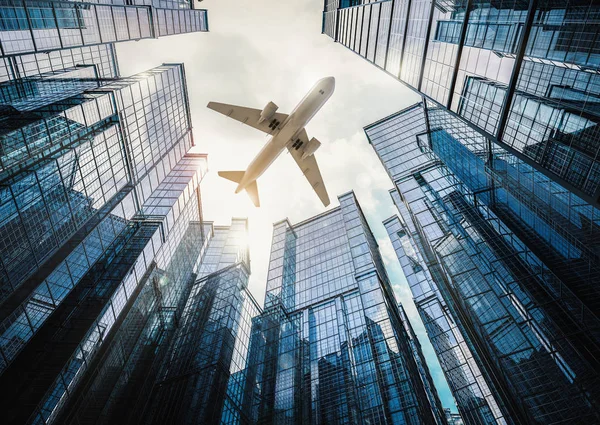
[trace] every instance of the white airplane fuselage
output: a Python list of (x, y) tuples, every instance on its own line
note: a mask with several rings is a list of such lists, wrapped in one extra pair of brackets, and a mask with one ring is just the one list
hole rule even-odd
[(335, 79), (331, 76), (318, 81), (314, 86), (290, 114), (287, 119), (276, 128), (269, 140), (249, 165), (234, 193), (238, 193), (243, 190), (250, 184), (259, 178), (266, 170), (289, 145), (294, 143), (300, 133), (308, 123), (332, 95), (335, 88)]

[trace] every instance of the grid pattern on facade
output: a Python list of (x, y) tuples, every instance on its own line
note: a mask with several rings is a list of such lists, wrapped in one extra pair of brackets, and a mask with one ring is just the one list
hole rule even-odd
[(254, 320), (250, 348), (254, 366), (247, 374), (248, 402), (251, 421), (261, 424), (316, 423), (435, 424), (444, 414), (436, 411), (440, 406), (429, 404), (426, 392), (374, 238), (353, 194), (340, 195), (340, 207), (293, 226), (287, 220), (275, 224), (264, 313)]
[[(34, 164), (30, 173), (20, 172), (4, 184), (2, 239), (3, 298), (10, 297), (19, 286), (32, 283), (31, 294), (15, 297), (8, 305), (14, 309), (4, 316), (1, 347), (5, 362), (9, 362), (27, 342), (53, 310), (78, 283), (125, 227), (125, 220), (131, 219), (136, 212), (135, 204), (146, 204), (143, 215), (162, 216), (161, 208), (170, 208), (167, 192), (158, 188), (158, 183), (178, 164), (191, 143), (180, 69), (176, 66), (164, 66), (105, 87), (101, 94), (89, 89), (80, 98), (90, 100), (66, 110), (63, 114), (49, 113), (68, 101), (57, 101), (46, 106), (48, 117), (43, 128), (48, 128), (51, 122), (64, 122), (66, 116), (78, 121), (77, 128), (88, 137), (76, 138), (68, 150), (53, 136), (53, 147), (41, 146), (39, 137), (30, 139), (40, 146), (40, 155), (49, 149), (55, 148), (54, 159), (37, 159), (31, 145), (26, 145), (25, 158), (17, 158), (22, 162)], [(71, 251), (56, 251), (87, 222), (110, 204), (110, 214), (82, 235)], [(95, 122), (105, 123), (106, 119), (115, 117), (114, 103), (122, 110), (121, 117), (127, 125), (123, 135), (121, 123), (109, 121), (108, 130), (97, 129)], [(45, 275), (38, 271), (50, 258), (55, 268), (45, 267)], [(124, 196), (119, 196), (128, 183), (133, 185), (134, 192), (128, 190)], [(190, 187), (186, 187), (185, 203), (192, 195)], [(197, 186), (199, 178), (193, 173), (189, 176)], [(174, 116), (170, 121), (164, 108), (168, 108)], [(22, 127), (15, 130), (23, 134), (31, 133)], [(149, 197), (154, 190), (158, 190), (153, 200)], [(3, 162), (14, 166), (16, 160)], [(136, 113), (144, 118), (135, 121)], [(71, 132), (62, 137), (73, 137)], [(192, 158), (184, 161), (199, 162)]]
[[(124, 310), (125, 318), (114, 334), (107, 333), (103, 347), (79, 383), (77, 393), (68, 398), (64, 397), (60, 402), (62, 409), (55, 408), (55, 423), (123, 423), (135, 423), (147, 400), (159, 365), (168, 353), (168, 347), (190, 290), (193, 277), (192, 270), (197, 257), (201, 257), (209, 241), (209, 235), (202, 232), (200, 222), (190, 221), (189, 226), (175, 250), (166, 270), (157, 268), (155, 264), (149, 269), (148, 277), (140, 285), (139, 294), (130, 308)], [(205, 240), (201, 241), (204, 233)]]
[(32, 77), (50, 72), (54, 72), (73, 67), (77, 65), (94, 65), (97, 70), (99, 78), (115, 78), (119, 76), (115, 48), (113, 43), (109, 43), (99, 45), (76, 48), (63, 49), (46, 53), (28, 54), (4, 58), (0, 59), (0, 82), (12, 81), (27, 77)]
[(241, 416), (237, 409), (243, 388), (237, 375), (245, 369), (247, 342), (249, 338), (249, 317), (258, 313), (258, 308), (245, 291), (249, 274), (242, 264), (232, 266), (197, 281), (193, 287), (180, 320), (179, 328), (175, 335), (168, 359), (154, 387), (150, 408), (147, 413), (148, 423), (163, 423), (168, 422), (219, 423), (222, 413), (227, 417)]
[[(89, 307), (84, 313), (88, 320), (97, 317), (56, 380), (54, 384), (46, 393), (45, 399), (40, 404), (37, 419), (40, 424), (52, 419), (52, 413), (60, 402), (64, 402), (64, 397), (70, 395), (69, 388), (76, 388), (78, 382), (77, 378), (81, 377), (113, 326), (120, 321), (119, 316), (129, 302), (133, 302), (139, 294), (139, 289), (148, 278), (148, 271), (155, 267), (158, 273), (164, 269), (161, 286), (171, 283), (176, 287), (185, 283), (191, 274), (195, 259), (186, 258), (183, 267), (180, 258), (174, 258), (191, 221), (199, 221), (198, 203), (196, 191), (199, 181), (198, 175), (203, 157), (181, 161), (163, 183), (163, 187), (170, 187), (169, 191), (173, 198), (162, 195), (160, 199), (176, 199), (174, 203), (169, 202), (170, 206), (163, 205), (162, 214), (153, 214), (149, 221), (142, 215), (133, 217), (132, 223), (138, 223), (141, 228), (132, 241), (125, 246), (123, 256), (117, 258), (110, 263), (111, 272), (105, 276), (101, 274), (95, 280), (93, 293), (88, 295), (86, 300), (99, 298), (102, 309), (92, 317)], [(77, 306), (74, 313), (76, 317), (83, 306)], [(171, 224), (169, 219), (173, 216), (177, 217)], [(153, 205), (152, 196), (147, 204)], [(180, 205), (181, 209), (179, 213), (174, 213), (179, 209), (176, 204)], [(68, 320), (62, 327), (71, 325)], [(86, 323), (80, 318), (80, 325)]]
[(338, 6), (337, 30), (327, 30), (328, 35), (431, 100), (459, 115), (471, 126), (494, 143), (506, 148), (521, 160), (544, 173), (587, 202), (597, 206), (600, 198), (600, 163), (598, 159), (598, 92), (595, 82), (599, 70), (599, 54), (597, 50), (599, 5), (593, 2), (542, 0), (457, 1), (447, 2), (424, 0), (396, 0), (380, 2), (376, 20), (372, 21), (375, 4), (365, 1), (350, 5), (342, 3), (328, 6), (326, 13), (332, 14), (332, 7)]
[[(537, 172), (487, 140), (446, 110), (428, 102), (428, 143), (424, 144), (408, 130), (406, 135), (390, 133), (385, 130), (412, 118), (412, 108), (367, 127), (366, 131), (375, 150), (386, 149), (395, 141), (398, 149), (421, 156), (420, 168), (409, 162), (393, 174), (398, 193), (393, 196), (403, 219), (390, 219), (386, 224), (422, 317), (466, 423), (496, 423), (526, 421), (537, 423), (592, 420), (599, 414), (587, 390), (598, 387), (598, 376), (592, 372), (594, 361), (587, 353), (598, 346), (596, 317), (581, 297), (578, 301), (572, 280), (560, 279), (558, 256), (549, 261), (529, 247), (540, 245), (544, 236), (549, 250), (569, 249), (556, 241), (566, 235), (550, 220), (551, 206), (527, 211), (536, 201), (527, 183)], [(553, 198), (543, 191), (561, 188), (555, 182), (541, 180), (535, 191), (537, 196), (548, 201)], [(459, 348), (473, 357), (479, 370), (468, 373), (467, 365), (460, 366)], [(563, 252), (563, 265), (583, 252), (574, 248)], [(468, 399), (463, 382), (468, 375), (473, 377)], [(598, 262), (589, 256), (586, 272)], [(565, 299), (555, 288), (563, 284)], [(505, 210), (511, 208), (513, 220), (509, 220)], [(533, 213), (538, 213), (537, 224), (532, 221)], [(573, 222), (569, 227), (574, 231), (577, 224)], [(386, 158), (379, 156), (388, 169)]]
[[(156, 337), (176, 320), (174, 314), (197, 261), (193, 250), (201, 248), (202, 224), (189, 224), (201, 220), (198, 186), (206, 170), (206, 155), (186, 154), (193, 144), (183, 66), (170, 64), (125, 79), (106, 81), (98, 73), (100, 62), (60, 69), (69, 59), (80, 60), (72, 51), (58, 62), (46, 62), (31, 56), (38, 68), (30, 68), (30, 76), (7, 80), (0, 88), (3, 104), (20, 112), (3, 121), (2, 136), (2, 221), (2, 292), (0, 352), (0, 383), (5, 390), (16, 385), (12, 394), (26, 404), (14, 403), (8, 398), (2, 401), (8, 420), (40, 423), (63, 422), (65, 409), (86, 405), (81, 413), (110, 421), (99, 400), (110, 395), (93, 384), (101, 381), (121, 354), (141, 355), (142, 360), (118, 366), (133, 373), (144, 360), (131, 335), (141, 332), (149, 338)], [(95, 404), (72, 396), (84, 385), (97, 390)], [(110, 352), (104, 343), (115, 338), (125, 343), (123, 352)], [(96, 357), (107, 359), (103, 370)], [(41, 345), (52, 352), (44, 357)], [(140, 315), (123, 318), (132, 310)], [(108, 397), (106, 406), (113, 406)]]
[(0, 7), (0, 56), (11, 56), (102, 44), (208, 30), (206, 10), (191, 9), (189, 3), (184, 3), (185, 9), (175, 2), (159, 5), (171, 8), (166, 8), (119, 2), (107, 3), (58, 1), (57, 0), (32, 2), (6, 1)]

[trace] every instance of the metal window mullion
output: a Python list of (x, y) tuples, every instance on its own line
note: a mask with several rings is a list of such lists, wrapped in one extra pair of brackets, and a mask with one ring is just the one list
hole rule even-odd
[(394, 15), (395, 3), (396, 0), (391, 0), (391, 4), (390, 19), (388, 33), (386, 44), (385, 56), (384, 60), (383, 69), (387, 69), (388, 58), (391, 34), (393, 19)]
[(55, 2), (51, 2), (51, 8), (56, 27), (58, 34), (58, 38), (60, 43), (61, 49), (65, 47), (64, 46), (62, 38), (62, 34), (58, 23), (58, 19), (56, 13), (55, 6)]
[(382, 6), (381, 2), (379, 5), (379, 10), (377, 26), (375, 34), (375, 42), (373, 60), (374, 65), (376, 62), (377, 49), (378, 45), (379, 37), (379, 32), (381, 20)]
[(345, 15), (343, 10), (340, 10), (339, 13), (339, 22), (338, 20), (339, 26), (339, 35), (338, 33), (339, 38), (338, 42), (343, 43), (345, 29), (344, 22)]
[(38, 52), (37, 44), (35, 38), (33, 30), (32, 21), (26, 4), (26, 0), (22, 0), (23, 7), (25, 12), (29, 27), (29, 30), (35, 52)]
[(114, 31), (115, 42), (118, 41), (118, 34), (117, 27), (114, 16), (114, 6), (111, 5), (107, 7), (111, 8), (110, 9), (110, 14)]
[[(593, 43), (590, 44), (593, 46), (598, 46), (600, 42), (600, 30), (596, 30), (596, 31)], [(587, 56), (588, 58), (588, 60), (585, 61), (588, 62), (591, 55), (591, 49)]]
[(345, 23), (345, 17), (346, 19), (345, 13), (345, 9), (341, 9), (339, 12), (338, 22), (339, 24), (339, 29), (338, 38), (339, 38), (338, 42), (342, 44), (344, 44), (346, 28)]
[(369, 16), (367, 29), (366, 40), (365, 54), (364, 58), (368, 60), (369, 49), (370, 33), (372, 18), (372, 4), (369, 4)]
[(433, 17), (435, 9), (435, 0), (431, 0), (431, 7), (427, 26), (426, 35), (421, 64), (420, 73), (418, 81), (418, 90), (421, 91), (422, 83), (424, 75), (424, 72), (429, 44), (431, 30), (433, 23)]
[[(86, 46), (85, 41), (83, 30), (83, 25), (78, 25), (81, 39), (81, 44), (82, 46)], [(80, 10), (80, 4), (76, 3), (75, 2), (74, 6), (76, 13), (77, 19), (79, 19), (82, 15), (81, 11)]]
[(129, 20), (128, 10), (126, 6), (123, 6), (124, 12), (125, 21), (127, 29), (128, 35), (128, 40), (131, 40), (131, 33), (130, 29)]
[(351, 38), (351, 34), (352, 30), (351, 25), (352, 22), (351, 9), (346, 9), (346, 13), (345, 14), (346, 18), (346, 22), (345, 27), (346, 27), (344, 44), (345, 43), (349, 48)]
[(525, 52), (529, 39), (536, 11), (537, 0), (530, 0), (525, 23), (519, 46), (517, 51), (514, 65), (504, 101), (500, 115), (496, 137), (499, 141), (502, 139), (510, 110), (514, 94)]
[(139, 211), (141, 207), (139, 201), (136, 186), (136, 181), (134, 180), (135, 172), (133, 168), (132, 161), (129, 151), (129, 147), (127, 133), (124, 127), (125, 123), (122, 117), (123, 112), (119, 110), (116, 97), (117, 95), (114, 91), (110, 93), (114, 108), (118, 117), (118, 125), (120, 136), (120, 143), (122, 151), (126, 173), (127, 173), (129, 183), (132, 187), (133, 199), (135, 203), (136, 211)]
[[(90, 151), (92, 155), (92, 159), (94, 163), (96, 172), (98, 173), (98, 179), (99, 181), (101, 176), (100, 171), (94, 150), (94, 142), (95, 134), (91, 134), (89, 144), (90, 142)], [(106, 195), (104, 185), (100, 184), (100, 188), (103, 198), (103, 202), (106, 203)], [(99, 112), (99, 107), (97, 102), (96, 103), (97, 107)]]
[(426, 130), (428, 140), (429, 148), (433, 153), (433, 149), (431, 135), (431, 130), (429, 120), (429, 114), (426, 97), (422, 97), (421, 101), (423, 106), (424, 119)]
[(600, 187), (598, 191), (598, 197), (592, 196), (556, 174), (544, 168), (538, 163), (507, 143), (500, 140), (494, 135), (480, 128), (455, 112), (447, 109), (439, 102), (422, 93), (418, 92), (415, 88), (402, 81), (401, 82), (406, 86), (412, 90), (443, 108), (447, 112), (458, 119), (464, 124), (483, 136), (489, 139), (506, 151), (544, 175), (553, 180), (568, 190), (592, 205), (600, 208)]
[[(19, 207), (13, 190), (12, 185), (7, 186), (7, 187), (15, 204), (16, 210), (20, 221), (23, 228), (24, 230), (26, 221), (24, 220)], [(33, 254), (34, 252), (33, 245), (30, 239), (29, 233), (25, 231), (25, 238), (30, 249)], [(40, 266), (39, 261), (35, 258), (34, 254), (35, 267), (39, 267)]]
[[(360, 51), (362, 43), (362, 35), (363, 27), (364, 17), (366, 6), (361, 6), (362, 12), (363, 12), (362, 15), (360, 22), (360, 33), (358, 43), (358, 49), (355, 49), (355, 53), (356, 51), (360, 56)], [(358, 33), (358, 15), (357, 17), (357, 35)]]
[(467, 30), (470, 14), (472, 7), (472, 0), (467, 0), (465, 15), (459, 38), (458, 45), (458, 49), (456, 57), (455, 64), (449, 90), (448, 100), (446, 105), (447, 109), (450, 109), (452, 104), (453, 96), (457, 80), (464, 44), (466, 38)]
[(358, 20), (359, 12), (359, 8), (353, 8), (352, 10), (353, 16), (354, 18), (354, 12), (356, 11), (353, 28), (354, 36), (354, 37), (351, 49), (356, 52), (355, 46), (356, 47), (357, 36)]
[(340, 13), (340, 11), (339, 4), (338, 7), (336, 10), (336, 14), (335, 21), (336, 21), (335, 26), (334, 37), (334, 41), (337, 42), (339, 41), (339, 33), (340, 19), (339, 19), (341, 11)]
[[(171, 12), (171, 17), (172, 31), (174, 31), (170, 34), (167, 35), (171, 35), (175, 34), (175, 13), (178, 12), (178, 9), (174, 9), (176, 10), (171, 9), (170, 14)], [(165, 10), (165, 16), (167, 12)]]
[[(58, 239), (57, 231), (51, 218), (52, 216), (51, 211), (49, 207), (49, 203), (46, 198), (46, 193), (42, 190), (42, 186), (37, 172), (33, 172), (34, 177), (35, 175), (36, 182), (40, 190), (41, 199), (43, 200), (44, 206), (48, 216), (48, 220), (53, 234), (56, 240), (57, 248), (60, 247), (59, 242), (59, 237)], [(61, 178), (61, 183), (63, 186), (63, 192), (66, 196), (66, 192), (64, 192), (64, 182), (57, 163), (57, 171)], [(67, 196), (67, 203), (72, 218), (73, 216), (73, 212)]]
[(407, 5), (405, 24), (404, 29), (404, 33), (402, 43), (401, 53), (400, 58), (400, 64), (398, 74), (399, 75), (395, 76), (398, 80), (402, 81), (400, 77), (403, 67), (404, 54), (406, 45), (406, 40), (408, 32), (409, 20), (412, 4), (412, 0), (408, 0)]
[(356, 46), (358, 39), (358, 19), (360, 15), (360, 8), (353, 8), (353, 13), (355, 9), (356, 11), (353, 28), (354, 35), (354, 39), (351, 47), (350, 47), (352, 51), (356, 52)]
[(100, 23), (98, 15), (98, 11), (96, 7), (96, 5), (90, 5), (90, 9), (93, 9), (98, 30), (98, 34), (100, 39), (100, 44), (104, 43), (102, 35), (102, 32)]
[(343, 30), (342, 43), (345, 47), (349, 44), (348, 42), (350, 38), (350, 31), (351, 33), (350, 26), (351, 26), (350, 21), (350, 13), (349, 9), (344, 9), (342, 13), (343, 13), (344, 31)]

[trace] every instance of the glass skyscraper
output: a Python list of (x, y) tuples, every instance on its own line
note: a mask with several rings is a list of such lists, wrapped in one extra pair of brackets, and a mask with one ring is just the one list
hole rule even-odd
[(231, 226), (216, 226), (209, 222), (194, 223), (194, 238), (185, 239), (178, 247), (176, 253), (195, 261), (193, 272), (185, 275), (186, 280), (174, 281), (168, 271), (157, 271), (144, 286), (120, 327), (92, 370), (83, 376), (75, 394), (56, 419), (55, 423), (76, 424), (163, 424), (168, 423), (207, 424), (218, 423), (223, 415), (223, 423), (244, 423), (241, 402), (250, 334), (251, 317), (258, 315), (261, 310), (247, 290), (250, 263), (247, 242), (247, 223), (245, 219), (233, 219)]
[(4, 395), (1, 402), (5, 420), (14, 423), (51, 423), (60, 407), (69, 401), (78, 383), (112, 335), (113, 328), (118, 329), (131, 306), (152, 281), (177, 288), (188, 280), (197, 262), (196, 254), (184, 247), (202, 247), (199, 185), (206, 170), (206, 155), (188, 153), (193, 143), (183, 64), (167, 64), (133, 76), (103, 81), (97, 78), (93, 65), (77, 66), (40, 75), (29, 81), (9, 82), (5, 87), (0, 139), (0, 236), (0, 386)]
[[(113, 340), (124, 342), (124, 330), (148, 318), (169, 322), (166, 306), (173, 309), (182, 298), (203, 246), (199, 186), (207, 168), (205, 155), (188, 153), (193, 143), (184, 68), (178, 64), (167, 64), (131, 77), (120, 78), (114, 42), (208, 30), (206, 10), (195, 9), (192, 1), (110, 1), (106, 2), (26, 1), (0, 3), (0, 218), (0, 385), (4, 420), (13, 423), (59, 423), (65, 407), (74, 403), (74, 394), (98, 363)], [(152, 301), (160, 288), (160, 302)], [(160, 331), (154, 331), (153, 338), (159, 338)], [(115, 380), (107, 378), (105, 387)]]
[(326, 0), (323, 15), (323, 32), (399, 80), (437, 106), (444, 107), (478, 132), (536, 170), (552, 179), (587, 203), (599, 207), (600, 197), (599, 121), (600, 72), (600, 5), (595, 1), (565, 0), (386, 0), (373, 2), (366, 0), (350, 1)]
[(253, 321), (243, 407), (252, 424), (446, 424), (445, 416), (431, 383), (427, 366), (414, 355), (420, 350), (404, 327), (406, 323), (398, 308), (376, 243), (354, 194), (350, 192), (339, 197), (340, 206), (303, 222), (292, 225), (286, 220), (276, 223), (274, 227), (264, 312)]
[[(395, 185), (391, 193), (400, 214), (384, 222), (410, 286), (416, 304), (466, 424), (509, 423), (570, 423), (585, 424), (598, 422), (599, 379), (596, 364), (599, 343), (596, 311), (590, 308), (595, 283), (578, 273), (592, 273), (597, 264), (583, 243), (565, 237), (567, 233), (584, 234), (585, 224), (593, 222), (594, 208), (567, 191), (555, 182), (484, 137), (444, 108), (427, 101), (412, 106), (366, 127), (365, 132)], [(566, 200), (578, 207), (570, 212), (560, 200)]]
[[(123, 41), (134, 40), (191, 32), (208, 30), (207, 11), (203, 9), (195, 9), (193, 0), (101, 0), (89, 2), (44, 0), (40, 1), (16, 1), (4, 0), (0, 6), (0, 53), (2, 57), (8, 57), (67, 49), (87, 47)], [(10, 67), (16, 63), (8, 59), (4, 62)]]
[(85, 77), (91, 84), (95, 78), (100, 82), (120, 76), (115, 51), (115, 42), (153, 38), (183, 33), (208, 31), (207, 10), (195, 9), (193, 0), (116, 0), (91, 2), (73, 1), (11, 1), (7, 0), (0, 3), (0, 106), (2, 114), (17, 114), (30, 109), (24, 109), (27, 104), (16, 102), (17, 99), (39, 97), (40, 93), (47, 95), (61, 93), (61, 88), (71, 88), (63, 94), (65, 99), (78, 92), (78, 88), (70, 85), (74, 81), (72, 72), (75, 67), (88, 66)]

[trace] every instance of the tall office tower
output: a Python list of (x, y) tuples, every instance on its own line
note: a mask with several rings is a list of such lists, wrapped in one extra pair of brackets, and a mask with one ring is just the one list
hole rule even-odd
[(241, 417), (240, 386), (243, 377), (250, 332), (250, 318), (261, 311), (247, 290), (249, 260), (246, 234), (248, 225), (245, 219), (233, 219), (231, 226), (218, 226), (205, 222), (202, 234), (199, 222), (194, 224), (194, 238), (185, 239), (178, 247), (175, 256), (179, 254), (195, 260), (194, 273), (186, 275), (187, 279), (175, 281), (168, 272), (156, 273), (143, 288), (111, 342), (102, 355), (97, 356), (97, 365), (82, 378), (71, 404), (63, 409), (63, 416), (56, 419), (55, 423), (78, 424), (125, 424), (176, 423), (201, 424), (218, 423), (222, 414), (232, 419)]
[[(326, 0), (323, 31), (419, 93), (434, 108), (446, 108), (465, 128), (469, 126), (493, 145), (488, 151), (500, 149), (534, 170), (535, 179), (559, 183), (547, 199), (531, 198), (532, 208), (546, 210), (544, 221), (571, 244), (577, 245), (576, 252), (567, 253), (559, 241), (553, 242), (553, 253), (547, 251), (548, 264), (591, 311), (600, 312), (600, 289), (591, 283), (600, 281), (600, 229), (598, 225), (600, 204), (600, 133), (597, 126), (600, 121), (600, 54), (597, 50), (597, 30), (600, 24), (600, 5), (597, 1), (577, 0), (499, 0), (477, 1), (387, 0), (369, 3), (363, 0), (355, 7), (344, 1)], [(532, 230), (542, 239), (547, 238), (543, 231)]]
[(438, 406), (430, 403), (376, 243), (354, 194), (350, 192), (339, 197), (340, 206), (293, 226), (286, 220), (275, 224), (273, 236), (264, 312), (253, 320), (249, 356), (251, 360), (246, 375), (244, 409), (253, 424), (445, 424), (444, 413)]
[(206, 156), (187, 153), (193, 144), (183, 65), (167, 64), (128, 78), (116, 79), (98, 88), (91, 66), (68, 69), (68, 85), (59, 78), (43, 78), (26, 93), (13, 98), (11, 106), (20, 112), (4, 115), (1, 128), (0, 175), (1, 180), (0, 227), (0, 386), (5, 420), (12, 423), (50, 423), (58, 408), (67, 402), (82, 375), (92, 363), (115, 324), (120, 325), (124, 315), (149, 280), (161, 272), (173, 283), (187, 279), (197, 261), (191, 253), (178, 251), (180, 244), (198, 240), (199, 225), (189, 224), (200, 221), (199, 184), (206, 170)]
[[(360, 1), (355, 5), (327, 1), (324, 13), (324, 32), (370, 61), (423, 96), (421, 104), (365, 128), (399, 193), (396, 201), (402, 217), (399, 222), (390, 221), (392, 240), (399, 230), (413, 245), (396, 241), (397, 246), (413, 247), (405, 262), (405, 273), (416, 276), (411, 287), (439, 355), (447, 363), (449, 347), (453, 347), (452, 363), (442, 364), (466, 423), (483, 423), (487, 420), (521, 423), (586, 423), (598, 421), (600, 353), (600, 289), (595, 282), (600, 281), (600, 170), (598, 126), (599, 53), (595, 49), (600, 5), (592, 1), (517, 0), (476, 2), (470, 1), (393, 0), (371, 3)], [(494, 330), (484, 307), (463, 304), (476, 294), (460, 288), (454, 275), (457, 265), (469, 269), (468, 263), (479, 270), (478, 290), (496, 294), (498, 305), (518, 299), (517, 307), (509, 305), (498, 311), (497, 323), (523, 328), (516, 333), (529, 342), (500, 342), (514, 336), (507, 330)], [(446, 265), (451, 247), (449, 235), (465, 260)], [(415, 273), (408, 258), (421, 259)], [(472, 249), (481, 249), (480, 264)], [(426, 216), (437, 223), (420, 222)], [(458, 395), (468, 385), (473, 389)]]
[[(398, 303), (398, 308), (402, 322), (404, 326), (415, 362), (417, 365), (421, 379), (429, 401), (430, 405), (434, 406), (433, 411), (437, 424), (445, 424), (445, 420), (447, 416), (439, 398), (433, 379), (428, 368), (426, 359), (419, 341), (402, 304)], [(444, 419), (439, 416), (445, 417)]]
[(207, 10), (195, 9), (193, 0), (115, 0), (86, 3), (79, 1), (33, 1), (29, 0), (17, 1), (4, 0), (0, 5), (0, 107), (3, 113), (22, 111), (20, 107), (13, 102), (14, 98), (21, 96), (35, 96), (40, 85), (45, 86), (48, 92), (49, 79), (69, 79), (68, 72), (77, 66), (93, 66), (87, 78), (103, 80), (119, 77), (114, 44), (121, 41), (136, 40), (191, 32), (208, 31)]
[(247, 223), (245, 219), (233, 219), (231, 227), (215, 226), (213, 235), (199, 269), (198, 278), (193, 286), (180, 319), (178, 327), (167, 358), (153, 388), (153, 393), (147, 404), (143, 423), (152, 424), (179, 423), (193, 424), (246, 423), (242, 410), (242, 402), (244, 375), (247, 366), (251, 319), (262, 311), (247, 289), (249, 274), (249, 256), (247, 242)]
[[(40, 1), (27, 0), (16, 2), (5, 0), (0, 6), (0, 54), (2, 58), (68, 49), (94, 46), (103, 44), (208, 30), (207, 11), (202, 9), (195, 9), (193, 0), (126, 0), (89, 2), (48, 0)], [(18, 60), (4, 60), (10, 66), (17, 64)]]
[[(364, 0), (355, 1), (326, 0), (323, 18), (323, 32), (354, 51), (422, 95), (437, 106), (446, 108), (491, 141), (594, 207), (600, 208), (600, 133), (597, 126), (600, 121), (600, 53), (597, 48), (600, 19), (600, 3), (586, 0), (454, 0), (386, 0), (375, 2)], [(594, 235), (597, 250), (598, 238), (596, 229)], [(591, 281), (599, 280), (600, 276), (594, 275)]]
[(556, 423), (585, 424), (600, 421), (600, 379), (598, 372), (600, 329), (596, 311), (591, 308), (598, 289), (582, 276), (594, 276), (598, 263), (594, 261), (594, 244), (586, 243), (594, 235), (597, 210), (536, 169), (480, 134), (454, 114), (430, 101), (412, 106), (366, 127), (365, 132), (395, 185), (391, 193), (400, 214), (387, 220), (385, 224), (413, 294), (415, 302), (466, 424), (543, 424)]

